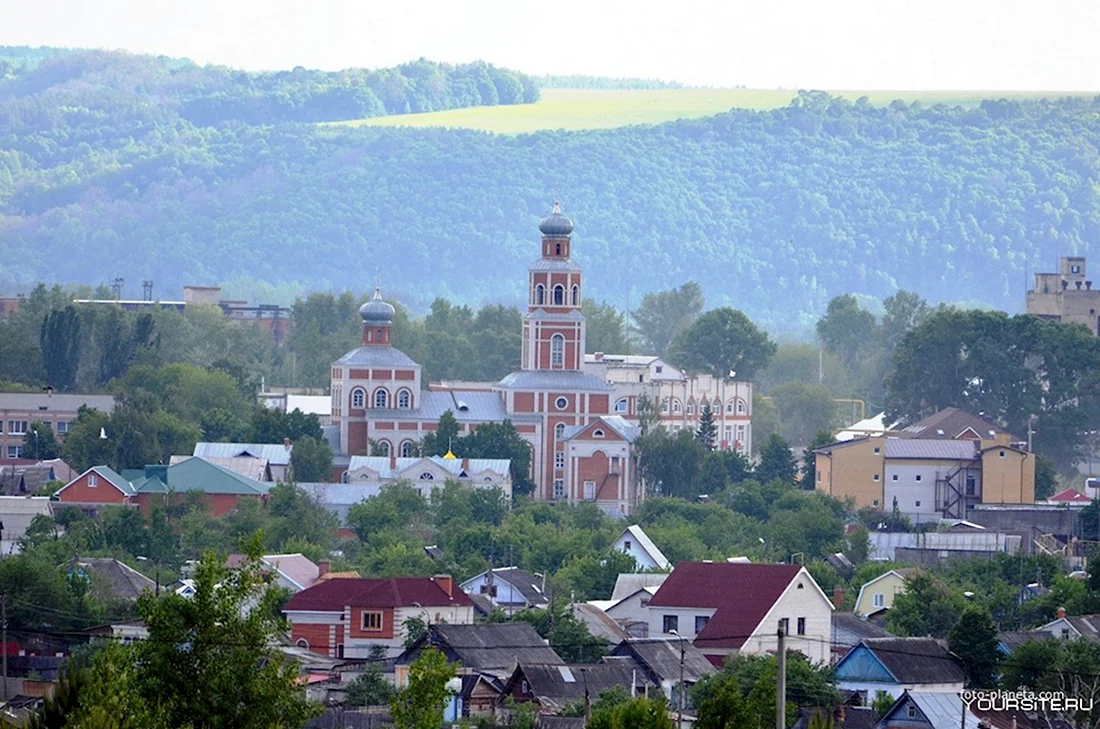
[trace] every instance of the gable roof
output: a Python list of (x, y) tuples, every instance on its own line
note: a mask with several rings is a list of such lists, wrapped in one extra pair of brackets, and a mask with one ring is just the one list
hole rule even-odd
[(411, 663), (427, 643), (444, 649), (466, 669), (511, 669), (521, 662), (555, 665), (565, 664), (560, 657), (535, 630), (529, 623), (487, 623), (467, 625), (436, 624), (429, 626), (429, 633), (423, 636), (396, 661), (403, 664), (406, 659)]
[[(494, 580), (508, 583), (519, 592), (528, 604), (539, 605), (549, 603), (549, 599), (542, 589), (542, 580), (516, 566), (497, 568), (492, 570)], [(462, 583), (461, 588), (466, 591), (468, 585), (489, 573), (485, 571)]]
[(586, 431), (601, 424), (611, 430), (627, 442), (634, 442), (641, 434), (641, 427), (632, 424), (620, 415), (602, 415), (583, 425), (569, 426), (563, 431), (563, 440), (572, 440), (579, 436)]
[(571, 607), (572, 616), (585, 625), (593, 637), (613, 643), (629, 639), (630, 635), (613, 619), (607, 614), (602, 606), (589, 602), (585, 603), (574, 603)]
[[(249, 495), (258, 496), (266, 494), (271, 489), (271, 484), (263, 483), (247, 477), (199, 457), (191, 457), (167, 468), (166, 473), (168, 490), (176, 492), (199, 491), (209, 494)], [(142, 485), (142, 489), (149, 487), (149, 492), (158, 487), (150, 479)]]
[(622, 573), (617, 576), (616, 581), (610, 600), (616, 603), (635, 594), (639, 591), (648, 588), (653, 588), (654, 592), (668, 579), (668, 573)]
[(127, 600), (136, 600), (143, 592), (155, 590), (156, 586), (155, 582), (118, 560), (111, 558), (81, 558), (76, 564), (90, 573), (93, 586), (101, 587), (117, 598)]
[[(630, 656), (649, 671), (652, 677), (660, 681), (678, 681), (680, 676), (681, 645), (679, 641), (658, 639), (633, 639), (620, 643), (611, 650), (610, 656)], [(691, 642), (685, 641), (683, 645), (684, 671), (683, 675), (685, 682), (693, 683), (718, 671), (712, 664)]]
[(285, 554), (263, 555), (262, 561), (276, 570), (301, 590), (309, 588), (320, 579), (320, 567), (301, 553), (292, 554)]
[[(236, 457), (225, 457), (201, 456), (205, 460), (256, 481), (268, 481), (269, 474), (267, 459), (248, 456)], [(174, 455), (170, 457), (169, 465), (176, 465), (194, 456), (180, 455)]]
[(219, 443), (200, 442), (196, 444), (192, 455), (199, 457), (230, 458), (250, 457), (265, 460), (271, 465), (282, 466), (289, 466), (292, 449), (282, 443), (276, 444)]
[(67, 489), (76, 481), (91, 473), (95, 473), (100, 478), (106, 481), (126, 496), (132, 496), (136, 493), (132, 484), (108, 466), (102, 465), (91, 467), (57, 491), (58, 494)]
[[(882, 718), (879, 725), (884, 725), (890, 718), (901, 718), (900, 713), (910, 702), (914, 703), (932, 727), (958, 727), (963, 716), (963, 702), (959, 694), (931, 692), (905, 691)], [(980, 729), (979, 719), (968, 710), (964, 720), (965, 729)]]
[(1071, 487), (1049, 497), (1047, 501), (1059, 502), (1078, 503), (1087, 504), (1092, 502), (1092, 499)]
[[(939, 684), (962, 683), (965, 679), (964, 673), (954, 658), (932, 638), (889, 638), (864, 638), (857, 647), (864, 646), (895, 679), (900, 684)], [(837, 671), (853, 656), (857, 655), (858, 650), (854, 650), (838, 662)]]
[(778, 599), (797, 577), (806, 581), (808, 587), (821, 592), (807, 571), (797, 565), (734, 563), (684, 562), (678, 564), (650, 602), (650, 607), (710, 608), (717, 610), (694, 640), (697, 647), (738, 648), (749, 638)]
[(879, 718), (873, 709), (864, 707), (850, 706), (841, 706), (832, 708), (803, 708), (799, 710), (799, 717), (791, 729), (807, 729), (814, 718), (819, 717), (833, 720), (834, 724), (828, 725), (841, 729), (877, 729)]
[(496, 384), (496, 388), (510, 390), (550, 390), (558, 392), (592, 391), (601, 392), (610, 392), (613, 388), (598, 377), (581, 371), (517, 371), (509, 374)]
[(615, 661), (610, 663), (579, 665), (556, 665), (520, 663), (506, 683), (503, 696), (507, 696), (517, 681), (526, 680), (531, 692), (542, 707), (555, 709), (568, 702), (584, 698), (586, 690), (590, 698), (597, 697), (604, 691), (616, 687), (629, 687), (633, 684), (641, 686), (651, 683), (638, 674), (635, 684), (635, 667), (628, 661)]
[(866, 638), (883, 638), (893, 636), (890, 632), (852, 613), (834, 612), (832, 616), (832, 623), (834, 635), (834, 643), (837, 643), (835, 635), (838, 630), (844, 630), (857, 636), (861, 639)]
[(895, 432), (899, 438), (956, 439), (962, 437), (974, 437), (969, 430), (979, 438), (987, 440), (999, 435), (1011, 435), (1000, 426), (958, 408), (948, 407)]
[(662, 569), (668, 569), (672, 565), (663, 553), (644, 531), (640, 525), (635, 524), (626, 527), (614, 541), (617, 542), (627, 535), (633, 538), (634, 542)]
[(345, 606), (389, 608), (414, 606), (418, 602), (422, 607), (473, 606), (468, 596), (460, 590), (453, 590), (450, 595), (433, 579), (425, 577), (396, 577), (379, 579), (359, 578), (334, 579), (321, 581), (293, 596), (285, 606), (283, 611), (302, 611), (343, 612)]
[(1027, 643), (1034, 642), (1038, 642), (1055, 639), (1055, 637), (1052, 633), (1040, 629), (1033, 631), (1006, 631), (998, 634), (998, 646), (1004, 653), (1010, 653), (1017, 648)]

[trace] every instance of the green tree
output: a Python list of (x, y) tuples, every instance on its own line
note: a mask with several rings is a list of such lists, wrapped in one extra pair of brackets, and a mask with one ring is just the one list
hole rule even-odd
[(63, 309), (52, 311), (46, 316), (41, 326), (39, 338), (47, 384), (60, 391), (71, 391), (75, 388), (77, 372), (80, 362), (82, 340), (80, 318), (73, 306), (67, 306)]
[(709, 403), (703, 406), (700, 414), (698, 427), (695, 432), (695, 437), (704, 447), (708, 451), (713, 451), (716, 445), (717, 431), (717, 427), (714, 421), (713, 413)]
[(436, 430), (425, 435), (422, 441), (421, 452), (424, 456), (436, 455), (441, 456), (446, 454), (460, 438), (460, 427), (452, 411), (448, 409), (440, 417)]
[(639, 471), (649, 491), (661, 495), (694, 498), (706, 449), (694, 436), (691, 431), (683, 430), (670, 434), (661, 427), (636, 440), (639, 454)]
[(391, 712), (397, 729), (438, 729), (443, 723), (444, 711), (449, 694), (447, 683), (456, 676), (459, 664), (448, 664), (444, 655), (433, 647), (423, 651), (409, 668), (409, 684), (398, 692), (391, 703)]
[(326, 440), (319, 441), (309, 436), (304, 436), (293, 444), (291, 455), (291, 470), (294, 480), (305, 483), (312, 482), (326, 482), (331, 480), (333, 459), (332, 449)]
[(701, 312), (705, 303), (701, 287), (690, 280), (677, 289), (649, 293), (644, 296), (640, 305), (632, 314), (638, 333), (650, 352), (658, 356), (664, 355), (673, 339), (679, 332), (693, 323)]
[(928, 316), (930, 312), (927, 302), (916, 293), (903, 290), (897, 292), (883, 301), (885, 310), (882, 321), (882, 332), (886, 349), (891, 350), (896, 346), (909, 331), (923, 323)]
[(474, 431), (454, 443), (454, 452), (464, 458), (509, 459), (514, 494), (528, 494), (533, 491), (534, 485), (531, 479), (531, 450), (529, 444), (520, 436), (510, 419), (500, 423), (483, 423)]
[(1037, 454), (1035, 466), (1035, 500), (1041, 500), (1046, 499), (1055, 494), (1057, 487), (1057, 472), (1055, 464), (1052, 459), (1040, 454)]
[(705, 313), (689, 327), (680, 331), (669, 347), (669, 356), (677, 364), (692, 372), (709, 374), (722, 379), (732, 377), (731, 372), (742, 380), (751, 380), (768, 362), (776, 350), (776, 345), (740, 311), (727, 307), (722, 307)]
[(586, 321), (586, 343), (587, 353), (631, 354), (629, 331), (625, 315), (609, 303), (596, 301), (586, 297), (581, 304), (581, 312)]
[(794, 483), (797, 470), (796, 461), (789, 444), (778, 435), (773, 433), (760, 449), (760, 460), (753, 473), (760, 482), (765, 483), (776, 480), (786, 483)]
[(932, 576), (925, 574), (915, 574), (906, 579), (904, 592), (898, 594), (891, 609), (887, 614), (887, 628), (898, 635), (905, 636), (945, 638), (966, 608), (963, 596)]
[(389, 705), (393, 699), (395, 691), (392, 685), (385, 678), (378, 663), (368, 663), (362, 672), (348, 684), (346, 696), (348, 706), (378, 706)]
[(24, 457), (32, 457), (36, 460), (50, 460), (60, 457), (60, 447), (55, 437), (51, 426), (40, 421), (32, 421), (24, 438), (23, 449)]
[(967, 687), (979, 689), (990, 689), (996, 687), (997, 675), (1000, 657), (997, 629), (989, 612), (979, 607), (971, 607), (964, 611), (959, 619), (948, 631), (948, 649), (959, 658), (967, 680)]
[(780, 432), (785, 439), (798, 446), (805, 446), (821, 431), (832, 431), (837, 421), (837, 407), (829, 391), (825, 387), (813, 386), (800, 382), (788, 382), (774, 388), (771, 393), (780, 416)]
[(586, 729), (672, 729), (676, 726), (671, 718), (663, 697), (654, 698), (638, 697), (631, 698), (624, 690), (622, 700), (602, 704), (598, 701), (593, 705), (590, 720), (585, 724)]
[(837, 355), (851, 371), (868, 347), (872, 345), (877, 336), (877, 324), (875, 315), (861, 308), (857, 298), (851, 294), (845, 294), (834, 298), (829, 302), (826, 313), (817, 323), (816, 328), (819, 337), (827, 350)]
[(753, 394), (753, 406), (751, 419), (752, 431), (752, 447), (754, 455), (758, 455), (764, 444), (768, 442), (772, 435), (781, 435), (781, 426), (779, 413), (773, 399), (765, 399), (758, 393)]

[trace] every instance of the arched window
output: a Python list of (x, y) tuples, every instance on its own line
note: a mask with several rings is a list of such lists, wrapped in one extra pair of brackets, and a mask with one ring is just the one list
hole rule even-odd
[(557, 243), (555, 247), (555, 255), (561, 255), (562, 251), (561, 243)]
[(731, 400), (726, 403), (726, 414), (733, 414), (735, 410), (735, 401), (731, 399)]
[(398, 392), (397, 399), (397, 407), (403, 409), (408, 409), (411, 405), (411, 392), (407, 389), (402, 389)]
[(374, 407), (378, 409), (385, 409), (388, 405), (388, 393), (384, 388), (380, 388), (374, 392)]
[(400, 450), (400, 456), (406, 458), (413, 457), (415, 448), (413, 442), (409, 440), (405, 440), (401, 445)]
[(564, 336), (560, 334), (554, 334), (551, 338), (551, 367), (560, 367), (564, 365)]
[(575, 306), (579, 304), (579, 285), (573, 285), (571, 293), (571, 304)]
[(680, 414), (682, 411), (682, 405), (681, 401), (677, 399), (672, 399), (672, 412), (675, 414)]
[(553, 291), (553, 305), (564, 305), (564, 286), (560, 284), (554, 286)]
[(689, 400), (686, 407), (686, 413), (690, 415), (695, 414), (696, 406), (694, 400)]
[(743, 399), (737, 398), (737, 413), (740, 415), (744, 415), (746, 412), (746, 404)]
[(555, 439), (560, 441), (564, 435), (565, 426), (562, 422), (555, 425)]
[(663, 398), (661, 404), (661, 413), (665, 413), (669, 412), (670, 403), (669, 398)]
[(545, 303), (545, 287), (541, 283), (536, 286), (535, 291), (535, 302), (537, 305), (541, 305)]
[(628, 401), (625, 397), (616, 401), (614, 408), (615, 412), (623, 413), (628, 412)]
[(434, 480), (434, 475), (429, 472), (424, 472), (419, 475), (418, 479), (422, 481), (430, 481)]
[(593, 437), (596, 438), (604, 438), (605, 436), (605, 432), (601, 429), (597, 429), (593, 431)]
[(365, 401), (365, 391), (361, 388), (355, 388), (351, 394), (351, 408), (363, 408)]
[(297, 646), (306, 650), (309, 650), (309, 645), (308, 641), (304, 638), (299, 638), (296, 642)]

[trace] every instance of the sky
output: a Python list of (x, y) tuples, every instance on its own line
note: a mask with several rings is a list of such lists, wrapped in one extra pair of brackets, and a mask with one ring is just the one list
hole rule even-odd
[(419, 58), (455, 63), (480, 60), (532, 74), (576, 74), (654, 78), (693, 85), (876, 90), (1100, 90), (1100, 44), (1094, 40), (1100, 21), (1100, 4), (1092, 0), (697, 0), (555, 0), (420, 0), (416, 3), (369, 0), (0, 0), (0, 45), (39, 45), (119, 49), (172, 56), (248, 69), (384, 67)]

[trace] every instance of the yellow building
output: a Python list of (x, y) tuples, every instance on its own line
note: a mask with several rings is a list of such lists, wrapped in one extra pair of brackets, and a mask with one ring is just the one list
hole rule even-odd
[(875, 613), (892, 607), (895, 597), (905, 591), (905, 581), (916, 572), (916, 568), (903, 568), (896, 570), (891, 570), (869, 581), (862, 586), (858, 595), (854, 611), (856, 615), (864, 619)]

